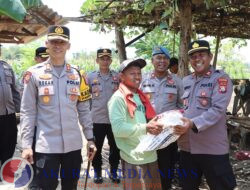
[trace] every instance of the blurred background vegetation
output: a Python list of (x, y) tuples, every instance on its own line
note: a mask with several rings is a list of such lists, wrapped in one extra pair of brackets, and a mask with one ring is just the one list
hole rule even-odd
[[(246, 61), (240, 56), (239, 52), (241, 47), (247, 46), (247, 41), (240, 39), (223, 39), (220, 45), (217, 66), (218, 69), (223, 69), (229, 74), (232, 79), (250, 79), (250, 63), (246, 63)], [(179, 34), (175, 34), (166, 30), (162, 30), (161, 28), (155, 28), (154, 30), (148, 33), (142, 38), (133, 44), (132, 43), (132, 47), (134, 47), (136, 56), (142, 57), (147, 60), (147, 65), (143, 72), (147, 72), (153, 69), (151, 62), (151, 56), (152, 48), (157, 45), (162, 45), (168, 48), (170, 52), (171, 56), (178, 57), (179, 52)], [(21, 78), (23, 73), (31, 66), (35, 64), (34, 59), (34, 52), (36, 48), (43, 44), (46, 39), (45, 37), (35, 41), (28, 44), (22, 45), (2, 46), (2, 54), (1, 58), (11, 64), (16, 74), (19, 79)], [(90, 72), (98, 69), (98, 65), (95, 62), (96, 56), (96, 52), (91, 52), (87, 53), (82, 51), (76, 52), (68, 59), (69, 63), (73, 64), (78, 66), (86, 72)], [(113, 49), (113, 62), (111, 66), (112, 69), (117, 70), (119, 67), (119, 61), (118, 56), (115, 52), (115, 49)], [(127, 37), (135, 37), (143, 31), (137, 30), (127, 31), (126, 34)], [(214, 52), (215, 46), (215, 39), (211, 37), (209, 39), (211, 46), (212, 52)], [(201, 36), (196, 36), (196, 38), (201, 38)]]

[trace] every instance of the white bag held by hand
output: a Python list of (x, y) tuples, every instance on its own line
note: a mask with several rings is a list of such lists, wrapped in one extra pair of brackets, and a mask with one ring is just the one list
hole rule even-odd
[(167, 111), (158, 115), (158, 119), (157, 121), (162, 124), (163, 124), (163, 130), (160, 134), (155, 136), (156, 135), (148, 134), (143, 136), (140, 140), (140, 142), (136, 148), (132, 153), (141, 153), (145, 151), (150, 151), (164, 148), (166, 147), (173, 142), (175, 142), (179, 137), (179, 135), (174, 134), (174, 130), (173, 126), (179, 125), (183, 125), (183, 123), (181, 119), (183, 116), (181, 112), (177, 110), (170, 110), (172, 111)]

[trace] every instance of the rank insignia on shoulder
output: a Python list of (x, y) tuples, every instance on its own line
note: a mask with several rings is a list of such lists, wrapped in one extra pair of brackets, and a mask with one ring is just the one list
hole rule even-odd
[(44, 75), (40, 75), (39, 78), (44, 80), (48, 80), (52, 78), (52, 75), (50, 74), (42, 74)]
[(32, 75), (32, 73), (28, 71), (24, 74), (23, 78), (23, 82), (26, 84), (29, 83), (30, 79)]
[(226, 93), (227, 91), (227, 89), (228, 79), (224, 78), (219, 78), (218, 80), (219, 86), (219, 90), (218, 88), (219, 92), (220, 93)]

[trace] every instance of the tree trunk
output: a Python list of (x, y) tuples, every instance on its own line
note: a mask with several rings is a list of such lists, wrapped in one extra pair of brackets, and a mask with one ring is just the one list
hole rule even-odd
[(125, 44), (124, 37), (122, 29), (121, 29), (117, 27), (115, 27), (115, 31), (116, 43), (116, 47), (118, 51), (118, 53), (119, 59), (121, 64), (122, 62), (123, 61), (127, 59), (126, 51), (125, 46)]
[(180, 51), (179, 58), (179, 70), (178, 75), (181, 77), (183, 77), (189, 74), (188, 63), (188, 54), (187, 56), (188, 48), (188, 44), (190, 43), (191, 39), (191, 31), (192, 16), (191, 1), (189, 0), (180, 0), (179, 8), (180, 12), (180, 22), (181, 26), (180, 33), (180, 44), (179, 53)]

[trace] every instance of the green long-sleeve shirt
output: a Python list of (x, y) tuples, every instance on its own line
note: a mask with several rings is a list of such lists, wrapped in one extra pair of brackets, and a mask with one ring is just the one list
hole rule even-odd
[(132, 118), (130, 117), (125, 101), (123, 94), (122, 94), (118, 89), (111, 98), (108, 103), (109, 117), (111, 122), (112, 128), (116, 143), (120, 151), (121, 158), (128, 162), (128, 163), (137, 165), (149, 163), (156, 161), (157, 159), (156, 151), (152, 151), (141, 153), (136, 155), (132, 155), (132, 151), (136, 148), (140, 141), (139, 140), (142, 136), (146, 134), (146, 125), (145, 108), (140, 99), (138, 94), (133, 94), (133, 99), (137, 106), (134, 117)]

